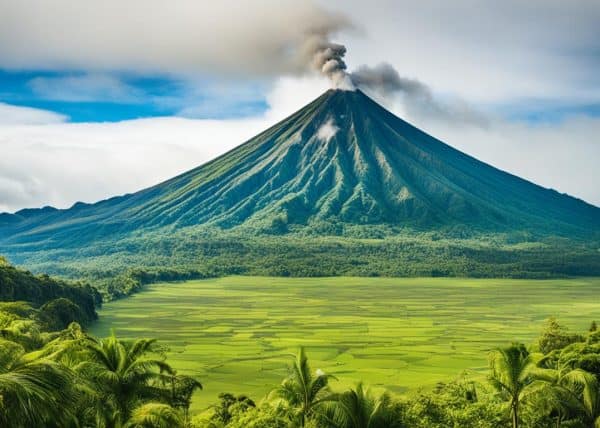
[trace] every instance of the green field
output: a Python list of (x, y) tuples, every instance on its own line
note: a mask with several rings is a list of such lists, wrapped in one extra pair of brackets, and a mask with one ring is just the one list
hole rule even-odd
[(466, 370), (473, 376), (481, 375), (486, 366), (487, 350), (516, 340), (530, 343), (539, 333), (544, 319), (553, 314), (570, 329), (585, 330), (592, 319), (600, 319), (600, 279), (530, 280), (423, 278), (323, 278), (227, 277), (218, 279), (156, 284), (131, 297), (106, 304), (100, 312), (100, 320), (90, 329), (94, 335), (107, 336), (113, 328), (120, 337), (155, 337), (169, 347), (169, 361), (176, 368), (201, 380), (205, 387), (195, 398), (193, 406), (196, 411), (215, 401), (219, 392), (245, 393), (258, 400), (285, 376), (290, 356), (300, 344), (306, 347), (313, 366), (337, 375), (340, 379), (334, 386), (344, 387), (360, 379), (398, 393), (456, 377)]

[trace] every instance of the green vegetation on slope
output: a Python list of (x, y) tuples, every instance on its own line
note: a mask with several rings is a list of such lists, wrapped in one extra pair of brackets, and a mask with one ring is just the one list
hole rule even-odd
[(228, 277), (216, 279), (170, 284), (156, 284), (129, 298), (105, 304), (91, 331), (98, 336), (106, 336), (112, 328), (123, 338), (154, 337), (169, 348), (168, 356), (172, 365), (183, 373), (201, 378), (206, 389), (194, 399), (194, 410), (206, 407), (222, 391), (233, 391), (259, 398), (284, 376), (287, 356), (303, 344), (309, 351), (314, 365), (340, 377), (340, 386), (349, 386), (362, 378), (377, 390), (383, 388), (396, 393), (423, 387), (432, 387), (439, 381), (451, 379), (464, 369), (479, 377), (485, 372), (487, 352), (494, 347), (517, 340), (529, 343), (538, 335), (541, 322), (550, 315), (556, 315), (569, 327), (579, 330), (586, 328), (590, 319), (600, 318), (600, 279), (586, 278), (563, 280), (522, 280), (423, 278), (294, 278)]
[[(319, 228), (324, 221), (349, 226), (357, 225), (406, 226), (428, 231), (461, 226), (487, 233), (522, 231), (550, 235), (588, 237), (590, 232), (600, 233), (600, 209), (575, 198), (544, 188), (492, 167), (452, 148), (395, 116), (361, 92), (330, 90), (291, 116), (227, 153), (206, 164), (145, 190), (93, 204), (78, 203), (68, 210), (22, 210), (0, 224), (0, 240), (20, 251), (21, 243), (37, 249), (82, 247), (97, 240), (118, 240), (132, 233), (144, 233), (157, 228), (178, 229), (190, 226), (211, 226), (227, 230), (233, 228), (280, 234), (299, 228), (323, 235)], [(332, 121), (338, 130), (331, 139), (325, 140), (319, 136), (319, 128)]]

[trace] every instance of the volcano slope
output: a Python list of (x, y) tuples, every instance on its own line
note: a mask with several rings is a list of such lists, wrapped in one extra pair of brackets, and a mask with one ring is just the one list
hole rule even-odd
[(60, 274), (121, 270), (130, 266), (152, 266), (192, 272), (220, 271), (228, 273), (295, 274), (396, 274), (505, 275), (600, 273), (598, 245), (600, 233), (600, 209), (581, 200), (539, 186), (495, 168), (450, 147), (390, 113), (360, 91), (330, 90), (296, 113), (238, 147), (208, 163), (148, 189), (92, 204), (78, 203), (66, 211), (47, 207), (0, 215), (0, 250), (18, 263)]

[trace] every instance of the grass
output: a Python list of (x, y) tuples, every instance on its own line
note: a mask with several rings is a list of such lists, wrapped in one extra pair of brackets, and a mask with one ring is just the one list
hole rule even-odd
[(361, 379), (371, 385), (400, 393), (455, 378), (466, 370), (475, 377), (482, 375), (487, 366), (487, 351), (515, 340), (529, 343), (537, 337), (545, 319), (553, 315), (569, 328), (580, 331), (588, 327), (592, 319), (600, 319), (600, 279), (528, 280), (434, 278), (323, 278), (228, 277), (218, 279), (156, 284), (131, 297), (106, 304), (100, 312), (100, 320), (91, 327), (92, 334), (107, 336), (112, 328), (121, 337), (155, 337), (168, 347), (169, 362), (181, 372), (195, 376), (206, 386), (195, 398), (192, 411), (198, 411), (215, 402), (218, 392), (244, 393), (259, 400), (286, 376), (291, 354), (301, 345), (305, 346), (314, 369), (320, 368), (339, 377), (336, 387), (345, 387)]

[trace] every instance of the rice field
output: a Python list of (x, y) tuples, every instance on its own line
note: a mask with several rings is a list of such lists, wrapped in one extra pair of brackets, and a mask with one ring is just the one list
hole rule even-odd
[(346, 278), (225, 277), (217, 279), (155, 284), (140, 293), (125, 299), (108, 303), (100, 312), (100, 320), (91, 327), (92, 334), (107, 336), (113, 328), (118, 336), (127, 338), (154, 337), (166, 346), (169, 362), (180, 372), (195, 376), (205, 385), (194, 399), (193, 410), (198, 411), (215, 402), (218, 392), (244, 393), (258, 401), (286, 376), (291, 354), (300, 346), (305, 346), (313, 367), (334, 374), (340, 379), (332, 385), (340, 389), (362, 379), (373, 387), (382, 387), (399, 394), (465, 375), (481, 377), (487, 368), (487, 354), (492, 348), (515, 341), (530, 343), (537, 337), (545, 319), (553, 315), (572, 330), (585, 330), (593, 319), (600, 320), (600, 279), (529, 280), (432, 278)]

